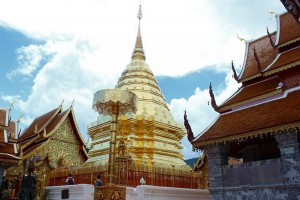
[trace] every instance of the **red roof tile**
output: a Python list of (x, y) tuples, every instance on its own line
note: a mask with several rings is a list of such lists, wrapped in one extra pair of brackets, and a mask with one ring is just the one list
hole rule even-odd
[(4, 130), (0, 130), (0, 144), (3, 143), (5, 143), (5, 135), (3, 134), (5, 134)]
[(279, 16), (279, 32), (280, 34), (277, 43), (278, 46), (282, 45), (290, 41), (300, 37), (300, 27), (297, 23), (292, 15), (288, 12)]
[(298, 90), (293, 92), (289, 93), (287, 97), (258, 105), (245, 109), (219, 115), (219, 116), (215, 123), (211, 126), (207, 128), (199, 138), (192, 142), (194, 146), (206, 144), (213, 143), (217, 141), (221, 142), (233, 136), (237, 137), (250, 132), (272, 127), (296, 122), (300, 122), (300, 100), (300, 90)]
[[(271, 74), (278, 71), (279, 70), (283, 70), (282, 67), (284, 68), (288, 68), (296, 66), (298, 66), (300, 61), (300, 47), (298, 47), (284, 52), (280, 54), (273, 64), (267, 69), (265, 73), (267, 74)], [(299, 61), (298, 62), (298, 63), (295, 62)], [(287, 65), (292, 65), (290, 66)]]
[[(246, 57), (244, 63), (242, 73), (243, 74), (239, 75), (239, 79), (243, 82), (249, 79), (255, 78), (255, 76), (259, 76), (261, 74), (260, 73), (257, 66), (254, 54), (254, 47), (255, 45), (256, 52), (263, 71), (267, 66), (269, 66), (271, 63), (275, 58), (277, 54), (277, 50), (274, 49), (270, 43), (270, 39), (267, 35), (263, 37), (253, 41), (248, 44), (248, 48)], [(270, 35), (275, 41), (275, 34), (277, 33), (274, 33)]]
[(15, 121), (10, 121), (7, 128), (7, 132), (10, 137), (10, 138), (15, 139), (17, 139), (17, 133), (18, 135), (17, 130), (17, 122)]
[(55, 109), (35, 119), (31, 124), (23, 133), (20, 137), (19, 140), (23, 140), (34, 135), (34, 132), (36, 128), (36, 126), (38, 130), (44, 126), (47, 122), (59, 112), (61, 112), (61, 107), (59, 107)]
[(24, 149), (23, 154), (23, 156), (25, 156), (30, 153), (34, 151), (39, 147), (49, 140), (49, 138), (43, 139), (40, 137), (41, 140), (38, 141), (33, 143), (34, 144), (29, 145), (28, 147)]
[(225, 108), (226, 107), (230, 105), (239, 103), (242, 104), (246, 104), (241, 102), (246, 101), (248, 101), (256, 97), (275, 91), (279, 84), (281, 82), (279, 77), (273, 77), (256, 83), (250, 84), (252, 85), (243, 86), (230, 98), (221, 105), (220, 104), (219, 109)]
[(22, 159), (17, 156), (9, 154), (4, 153), (0, 153), (0, 160), (8, 161), (6, 160), (8, 160), (12, 162), (17, 162), (21, 160)]
[(14, 144), (8, 143), (10, 144), (3, 145), (5, 146), (0, 146), (0, 152), (2, 153), (6, 153), (14, 155), (15, 153)]
[(46, 131), (48, 133), (50, 133), (59, 123), (64, 116), (69, 113), (69, 110), (67, 110), (63, 112), (58, 114), (52, 122), (47, 126)]
[(7, 114), (7, 110), (3, 109), (0, 109), (0, 126), (6, 126)]

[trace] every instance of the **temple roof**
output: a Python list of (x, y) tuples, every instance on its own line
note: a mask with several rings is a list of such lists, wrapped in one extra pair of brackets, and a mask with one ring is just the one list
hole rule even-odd
[(85, 150), (85, 144), (77, 125), (72, 106), (68, 109), (64, 111), (62, 110), (62, 106), (61, 106), (41, 116), (36, 118), (29, 127), (29, 128), (25, 130), (21, 138), (18, 142), (21, 148), (21, 154), (24, 158), (30, 155), (41, 147), (43, 147), (47, 142), (51, 140), (51, 136), (60, 125), (64, 122), (66, 118), (69, 118), (74, 131), (73, 131), (78, 142), (79, 146), (81, 146), (81, 153), (86, 160), (87, 158), (87, 154)]
[(0, 108), (0, 126), (7, 126), (8, 124), (8, 114), (9, 110), (10, 109)]
[(276, 44), (279, 48), (290, 44), (300, 40), (300, 27), (292, 15), (288, 12), (277, 16), (277, 24), (279, 33), (277, 36)]
[(265, 71), (266, 71), (264, 74), (268, 75), (294, 67), (299, 66), (300, 64), (300, 46), (298, 47), (297, 47), (279, 54), (273, 62)]
[[(278, 16), (278, 23), (277, 32), (262, 37), (247, 43), (244, 64), (238, 80), (242, 83), (241, 87), (221, 105), (214, 109), (220, 113), (217, 119), (192, 142), (194, 147), (198, 148), (204, 145), (243, 139), (251, 137), (269, 133), (280, 128), (284, 129), (300, 124), (300, 116), (296, 114), (299, 113), (300, 109), (299, 99), (300, 95), (300, 42), (296, 41), (300, 38), (300, 28), (298, 24), (290, 13), (286, 13)], [(277, 35), (276, 44), (272, 43)]]
[(22, 134), (19, 139), (19, 143), (20, 142), (23, 140), (30, 138), (35, 135), (32, 133), (36, 133), (36, 134), (44, 130), (43, 129), (44, 127), (48, 125), (53, 118), (59, 113), (62, 112), (62, 108), (60, 105), (59, 107), (54, 109), (47, 113), (40, 116), (34, 120), (31, 124)]
[(8, 108), (0, 108), (0, 164), (3, 164), (4, 166), (8, 166), (12, 163), (18, 162), (20, 159), (17, 145), (18, 133), (17, 135), (18, 125), (18, 121), (20, 120), (15, 121), (10, 119), (9, 115), (12, 105)]
[(282, 92), (281, 81), (279, 77), (275, 76), (267, 79), (256, 82), (253, 84), (247, 85), (239, 88), (238, 91), (222, 104), (219, 107), (219, 111), (222, 112), (234, 109), (236, 107), (240, 107), (247, 104), (251, 103), (252, 104), (257, 101), (261, 100), (261, 99), (273, 96)]
[(300, 108), (299, 100), (300, 98), (300, 89), (298, 86), (297, 90), (293, 89), (287, 90), (283, 96), (273, 100), (269, 102), (265, 102), (248, 108), (242, 109), (237, 112), (230, 112), (219, 115), (215, 122), (204, 131), (192, 142), (193, 146), (199, 146), (221, 142), (227, 141), (231, 141), (258, 135), (271, 132), (277, 128), (275, 127), (286, 125), (291, 125), (286, 127), (288, 128), (294, 124), (300, 124), (300, 114), (299, 116)]
[[(239, 76), (240, 83), (241, 82), (243, 82), (262, 76), (261, 72), (259, 69), (257, 61), (255, 57), (254, 51), (254, 47), (255, 48), (258, 59), (259, 57), (259, 62), (262, 71), (268, 67), (275, 58), (277, 54), (277, 50), (273, 48), (270, 42), (270, 38), (266, 35), (256, 40), (250, 42), (246, 44), (246, 47), (245, 58), (242, 70)], [(275, 40), (276, 33), (271, 34), (271, 39)]]

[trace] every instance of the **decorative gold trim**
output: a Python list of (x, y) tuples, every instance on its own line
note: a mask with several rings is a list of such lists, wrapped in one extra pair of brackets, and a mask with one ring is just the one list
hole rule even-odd
[(298, 41), (300, 41), (300, 37), (296, 38), (287, 42), (282, 44), (276, 47), (280, 48), (288, 45), (294, 43)]
[(250, 80), (261, 76), (263, 75), (261, 73), (257, 73), (257, 74), (251, 76), (247, 78), (241, 79), (240, 82), (242, 83)]
[(282, 89), (278, 89), (276, 90), (271, 92), (258, 96), (242, 101), (222, 107), (223, 106), (219, 107), (220, 111), (225, 111), (231, 108), (242, 105), (246, 104), (262, 99), (269, 97), (274, 96), (277, 94), (278, 94), (282, 93)]
[(264, 75), (270, 75), (275, 73), (278, 72), (294, 67), (298, 65), (300, 65), (300, 61), (299, 60), (286, 65), (284, 65), (280, 67), (266, 72)]
[(252, 138), (264, 134), (276, 132), (281, 130), (286, 129), (300, 127), (300, 121), (296, 122), (295, 122), (282, 125), (276, 126), (269, 128), (261, 129), (256, 131), (252, 131), (240, 134), (219, 138), (208, 140), (200, 142), (195, 141), (197, 142), (192, 143), (193, 148), (199, 148), (200, 146), (213, 145), (219, 143), (226, 143), (231, 141), (238, 140), (250, 137)]

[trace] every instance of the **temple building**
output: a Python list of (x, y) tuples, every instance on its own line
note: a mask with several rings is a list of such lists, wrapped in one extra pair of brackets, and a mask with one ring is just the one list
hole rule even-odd
[(235, 93), (220, 105), (216, 103), (211, 85), (210, 84), (211, 105), (220, 114), (214, 122), (196, 137), (190, 136), (192, 145), (196, 149), (204, 150), (207, 155), (209, 168), (209, 183), (211, 198), (216, 200), (229, 199), (300, 199), (300, 154), (299, 150), (300, 136), (300, 30), (299, 20), (295, 16), (297, 8), (293, 14), (287, 12), (277, 16), (277, 31), (271, 34), (267, 31), (266, 35), (254, 40), (246, 41), (245, 56), (244, 63), (241, 71), (238, 76), (232, 63), (233, 77), (242, 85)]
[[(73, 170), (77, 168), (87, 160), (87, 153), (85, 149), (85, 143), (77, 126), (77, 123), (74, 115), (73, 106), (70, 106), (67, 110), (63, 111), (62, 104), (60, 106), (34, 119), (32, 123), (22, 132), (16, 141), (17, 142), (19, 159), (17, 164), (12, 166), (6, 170), (6, 174), (9, 179), (15, 180), (15, 178), (27, 173), (29, 168), (34, 169), (37, 180), (36, 188), (37, 196), (41, 197), (43, 192), (43, 188), (48, 182), (50, 173), (53, 173), (53, 170), (64, 169), (71, 172)], [(20, 188), (12, 188), (13, 192), (13, 197), (18, 194)], [(15, 186), (20, 185), (16, 182)]]
[[(121, 139), (126, 142), (127, 152), (131, 157), (134, 162), (146, 164), (164, 165), (187, 166), (183, 160), (183, 155), (181, 152), (182, 146), (180, 141), (185, 134), (181, 125), (174, 120), (155, 77), (145, 60), (146, 59), (143, 47), (140, 26), (140, 22), (142, 15), (140, 6), (138, 15), (139, 23), (135, 46), (132, 54), (131, 61), (121, 75), (115, 87), (115, 88), (134, 92), (138, 98), (138, 111), (134, 114), (128, 114), (119, 117), (118, 124), (118, 133), (117, 144)], [(89, 152), (89, 158), (87, 162), (92, 163), (104, 164), (108, 161), (109, 148), (110, 126), (110, 118), (100, 115), (96, 122), (91, 123), (88, 127), (88, 133), (92, 139), (91, 148)]]
[(51, 169), (55, 169), (62, 166), (67, 167), (74, 167), (79, 166), (87, 160), (87, 154), (85, 148), (85, 143), (77, 126), (77, 123), (74, 115), (73, 106), (71, 106), (66, 110), (64, 112), (61, 104), (60, 106), (36, 118), (30, 125), (22, 134), (18, 139), (18, 143), (20, 150), (20, 155), (22, 158), (22, 160), (29, 160), (36, 156), (46, 156), (48, 160), (47, 163)]
[(10, 112), (12, 107), (11, 105), (9, 108), (0, 108), (0, 180), (2, 180), (2, 175), (3, 177), (4, 170), (13, 165), (16, 165), (21, 159), (18, 154), (17, 140), (18, 138), (18, 123), (20, 119), (16, 120), (11, 120)]

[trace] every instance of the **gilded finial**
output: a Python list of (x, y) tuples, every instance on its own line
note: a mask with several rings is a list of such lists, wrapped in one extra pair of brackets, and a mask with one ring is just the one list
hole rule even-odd
[(75, 99), (76, 98), (74, 98), (71, 104), (71, 108), (73, 106)]
[(237, 33), (237, 38), (241, 41), (245, 43), (247, 42), (247, 40), (240, 37), (239, 36)]
[(137, 17), (139, 21), (138, 27), (138, 31), (136, 39), (135, 47), (132, 55), (132, 59), (140, 59), (145, 60), (145, 55), (144, 53), (142, 41), (140, 27), (140, 22), (142, 18), (142, 10), (141, 5), (140, 3)]
[(23, 113), (18, 119), (17, 122), (21, 122), (20, 121), (24, 115)]
[(12, 103), (9, 108), (9, 112), (11, 110), (15, 103), (16, 102), (12, 102)]
[(142, 18), (142, 14), (141, 3), (140, 1), (139, 9), (137, 17), (139, 20), (139, 22)]
[(277, 13), (269, 9), (267, 11), (269, 14), (274, 16), (275, 18), (277, 15)]

